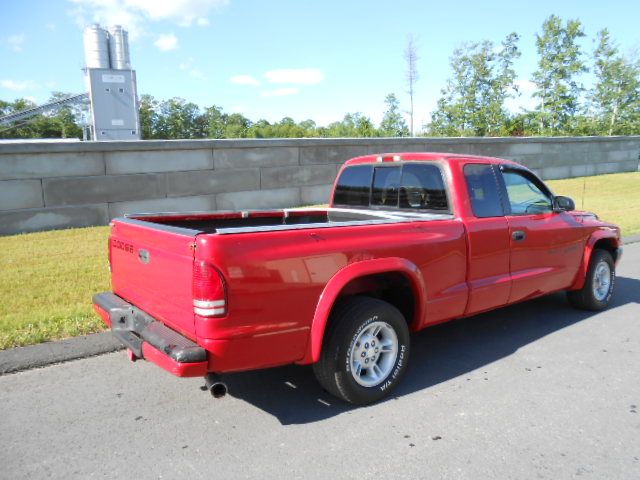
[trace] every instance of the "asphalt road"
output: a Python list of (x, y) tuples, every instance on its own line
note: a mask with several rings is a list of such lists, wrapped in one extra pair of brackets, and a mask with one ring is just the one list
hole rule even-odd
[(407, 375), (392, 399), (366, 408), (354, 408), (334, 400), (319, 388), (309, 367), (291, 366), (229, 377), (230, 395), (219, 401), (200, 389), (201, 379), (177, 379), (146, 362), (129, 363), (123, 351), (0, 377), (0, 478), (286, 478), (386, 478), (527, 479), (538, 478), (639, 479), (640, 471), (640, 244), (626, 246), (611, 309), (597, 314), (572, 310), (560, 294), (429, 329), (414, 336), (411, 363)]

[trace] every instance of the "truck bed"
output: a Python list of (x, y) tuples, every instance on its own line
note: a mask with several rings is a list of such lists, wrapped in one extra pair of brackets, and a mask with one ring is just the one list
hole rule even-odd
[(402, 222), (409, 220), (439, 220), (453, 218), (448, 214), (421, 212), (407, 212), (383, 210), (375, 211), (370, 209), (364, 210), (336, 208), (324, 209), (288, 209), (206, 213), (202, 212), (184, 213), (136, 214), (126, 216), (129, 221), (151, 223), (160, 228), (164, 227), (172, 230), (179, 229), (190, 235), (204, 233), (209, 234), (213, 233), (224, 234), (285, 230), (305, 228), (319, 228)]

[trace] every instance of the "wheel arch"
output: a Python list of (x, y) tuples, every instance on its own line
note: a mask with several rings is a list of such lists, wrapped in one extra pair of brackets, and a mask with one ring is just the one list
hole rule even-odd
[[(381, 281), (389, 282), (391, 280), (404, 280), (410, 288), (413, 301), (410, 309), (405, 305), (398, 305), (398, 301), (384, 297), (380, 298), (396, 306), (406, 317), (409, 311), (411, 318), (406, 319), (410, 327), (419, 325), (420, 321), (424, 316), (424, 308), (426, 296), (424, 280), (420, 271), (416, 265), (406, 259), (395, 257), (381, 259), (367, 260), (348, 265), (337, 272), (328, 282), (325, 286), (316, 307), (304, 358), (297, 363), (303, 364), (314, 363), (319, 359), (328, 321), (332, 311), (337, 301), (346, 295), (365, 294), (380, 291)], [(395, 293), (405, 286), (401, 283), (396, 282), (390, 290)]]
[(613, 232), (603, 231), (596, 231), (589, 238), (586, 243), (582, 261), (575, 279), (569, 290), (580, 290), (584, 285), (593, 252), (597, 249), (602, 249), (608, 251), (612, 256), (614, 263), (617, 263), (620, 244), (620, 240)]

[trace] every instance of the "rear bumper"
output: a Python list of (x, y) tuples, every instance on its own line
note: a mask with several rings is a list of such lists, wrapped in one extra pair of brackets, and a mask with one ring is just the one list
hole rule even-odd
[(180, 377), (204, 376), (208, 371), (207, 351), (192, 341), (158, 321), (146, 313), (111, 292), (105, 292), (94, 295), (93, 300), (94, 308), (97, 312), (110, 327), (114, 336), (138, 357), (152, 362), (173, 374)]

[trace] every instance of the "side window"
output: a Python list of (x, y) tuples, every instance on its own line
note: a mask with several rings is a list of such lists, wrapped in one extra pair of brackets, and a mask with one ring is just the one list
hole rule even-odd
[(372, 173), (373, 169), (371, 165), (359, 165), (350, 167), (344, 169), (336, 185), (334, 194), (333, 203), (337, 205), (352, 206), (369, 206), (369, 199)]
[(371, 205), (376, 206), (389, 206), (398, 208), (398, 198), (400, 182), (400, 166), (394, 167), (381, 167), (375, 168), (374, 173), (373, 185), (371, 201)]
[(464, 173), (473, 212), (475, 216), (479, 218), (496, 217), (504, 215), (496, 178), (494, 174), (492, 166), (488, 164), (468, 164), (464, 166)]
[(523, 173), (515, 171), (506, 170), (502, 172), (509, 200), (512, 215), (520, 215), (552, 212), (552, 200), (544, 188), (539, 182)]
[(400, 192), (400, 207), (404, 208), (448, 211), (448, 205), (446, 191), (444, 183), (440, 169), (436, 166), (432, 165), (410, 164), (405, 164), (402, 171), (401, 187)]

